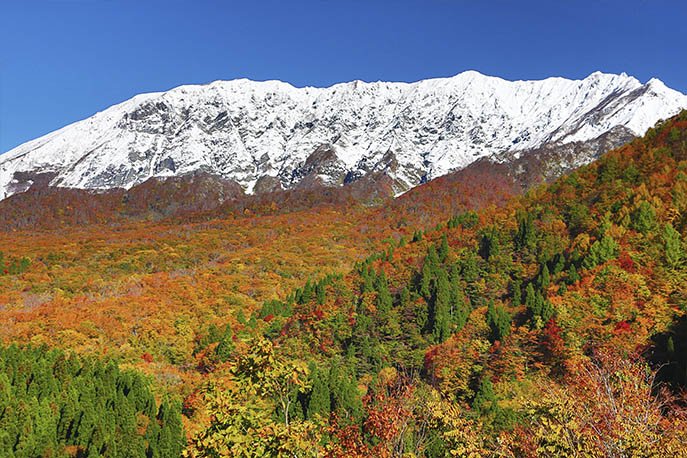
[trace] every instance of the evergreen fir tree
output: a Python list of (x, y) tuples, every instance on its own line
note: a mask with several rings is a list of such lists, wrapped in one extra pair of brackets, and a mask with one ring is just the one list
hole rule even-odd
[(525, 304), (526, 308), (532, 312), (536, 309), (536, 294), (532, 283), (528, 283), (526, 290)]
[(317, 302), (319, 305), (323, 305), (325, 303), (326, 299), (326, 283), (325, 281), (322, 281), (318, 282), (315, 288), (316, 292), (316, 296)]
[(404, 286), (401, 291), (399, 296), (399, 300), (401, 308), (405, 309), (406, 307), (410, 305), (410, 293), (407, 287), (405, 286)]
[(161, 426), (158, 433), (154, 447), (161, 457), (174, 457), (181, 456), (185, 444), (182, 421), (180, 413), (181, 409), (180, 405), (176, 404), (170, 404), (170, 400), (164, 400), (160, 405), (157, 417), (157, 421)]
[(430, 319), (433, 327), (432, 332), (435, 342), (440, 343), (446, 340), (450, 334), (450, 325), (451, 321), (450, 312), (451, 290), (448, 276), (445, 270), (440, 269), (437, 274), (436, 290), (434, 299), (433, 314), (430, 314)]
[(300, 301), (298, 301), (302, 304), (306, 304), (309, 303), (312, 299), (314, 288), (310, 280), (311, 279), (308, 279), (305, 284), (303, 288), (302, 293), (300, 297)]
[(530, 250), (534, 248), (536, 244), (535, 234), (533, 221), (534, 219), (531, 214), (523, 212), (518, 212), (516, 216), (518, 224), (518, 229), (514, 238), (514, 242), (516, 250)]
[(510, 334), (511, 320), (510, 314), (501, 306), (495, 306), (493, 301), (490, 301), (488, 307), (486, 318), (487, 323), (491, 330), (491, 339), (495, 341), (497, 340), (501, 340)]
[(638, 207), (632, 215), (632, 228), (645, 235), (654, 230), (656, 225), (656, 212), (652, 205), (645, 201), (642, 201)]
[(361, 274), (363, 281), (362, 292), (363, 294), (375, 291), (375, 277), (374, 270), (367, 263), (363, 268)]
[(441, 263), (445, 262), (448, 257), (449, 253), (449, 246), (447, 238), (447, 235), (444, 233), (442, 236), (441, 244), (438, 251), (438, 258)]
[(522, 304), (522, 293), (521, 289), (522, 287), (520, 280), (515, 280), (511, 282), (512, 300), (512, 304), (515, 308)]
[(684, 255), (680, 233), (674, 229), (670, 223), (665, 226), (663, 235), (665, 254), (665, 259), (669, 267), (674, 269), (678, 267), (683, 263)]
[(228, 323), (220, 341), (218, 345), (215, 349), (215, 353), (219, 360), (223, 362), (228, 361), (231, 357), (234, 351), (235, 346), (232, 338), (233, 334)]
[(617, 257), (619, 248), (617, 242), (609, 235), (604, 235), (601, 239), (594, 242), (590, 248), (589, 252), (583, 261), (582, 266), (587, 269), (590, 269), (609, 260), (613, 259)]
[(480, 274), (479, 268), (477, 262), (477, 257), (473, 251), (469, 251), (462, 257), (461, 270), (461, 274), (465, 281), (469, 283), (475, 282), (479, 278)]
[[(80, 448), (79, 456), (106, 456), (117, 457), (140, 456), (179, 456), (184, 444), (179, 405), (165, 410), (176, 419), (176, 426), (170, 421), (155, 417), (157, 409), (146, 380), (133, 372), (121, 372), (114, 362), (105, 364), (91, 358), (82, 359), (75, 356), (65, 357), (63, 353), (45, 348), (19, 347), (0, 348), (0, 446), (3, 456), (63, 456), (66, 445)], [(159, 451), (159, 432), (181, 444), (172, 451), (164, 453)]]
[(542, 304), (539, 316), (541, 320), (541, 328), (553, 317), (554, 313), (553, 305), (551, 303), (548, 299), (542, 297)]
[(568, 275), (567, 280), (568, 278), (568, 284), (573, 284), (579, 281), (580, 277), (574, 264), (571, 264), (570, 268), (568, 270)]
[(354, 377), (349, 374), (346, 367), (335, 364), (333, 364), (330, 370), (330, 388), (332, 403), (332, 411), (336, 411), (341, 419), (349, 418), (357, 423), (362, 418), (363, 412), (362, 400), (358, 392), (357, 385)]
[(491, 380), (485, 375), (481, 380), (476, 394), (472, 404), (473, 409), (479, 414), (481, 415), (493, 410), (496, 404), (496, 398)]
[(560, 253), (555, 257), (556, 261), (553, 268), (553, 275), (557, 275), (563, 271), (565, 267), (565, 256)]
[(453, 266), (450, 277), (451, 296), (450, 303), (450, 314), (451, 320), (456, 329), (457, 330), (461, 330), (465, 325), (468, 319), (470, 312), (465, 296), (462, 290), (459, 271), (456, 266)]
[(380, 317), (388, 318), (389, 313), (393, 305), (393, 299), (389, 290), (388, 283), (383, 270), (377, 277), (376, 291), (377, 289), (377, 307)]
[(544, 263), (541, 269), (541, 273), (539, 279), (539, 285), (542, 290), (546, 290), (549, 287), (550, 283), (550, 273), (548, 267), (546, 263)]
[(312, 389), (309, 397), (306, 416), (309, 419), (314, 419), (318, 414), (323, 418), (328, 418), (330, 413), (331, 405), (331, 398), (328, 380), (328, 374), (320, 369), (315, 369), (312, 373), (311, 377), (312, 385)]
[(433, 284), (436, 278), (439, 263), (437, 254), (434, 245), (431, 245), (428, 250), (421, 273), (419, 293), (429, 302), (433, 294)]
[(500, 251), (500, 245), (497, 231), (493, 228), (483, 231), (480, 239), (479, 250), (479, 254), (484, 260), (488, 261), (495, 257), (499, 255)]

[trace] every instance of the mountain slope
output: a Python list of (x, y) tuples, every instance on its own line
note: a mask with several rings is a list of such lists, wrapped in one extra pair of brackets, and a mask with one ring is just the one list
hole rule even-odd
[[(648, 354), (661, 370), (658, 376), (679, 388), (684, 386), (686, 336), (681, 328), (687, 308), (687, 111), (592, 164), (516, 199), (446, 218), (457, 208), (451, 200), (471, 197), (461, 187), (473, 179), (485, 189), (499, 191), (488, 181), (492, 167), (482, 162), (416, 188), (382, 208), (322, 206), (295, 213), (183, 223), (165, 222), (0, 233), (0, 313), (2, 342), (43, 343), (90, 354), (105, 354), (150, 375), (158, 393), (182, 399), (186, 430), (191, 438), (189, 456), (209, 456), (213, 450), (270, 447), (263, 455), (277, 455), (290, 446), (294, 455), (345, 456), (612, 456), (674, 456), (682, 456), (687, 428), (684, 409), (661, 390), (652, 391), (651, 373), (641, 357)], [(39, 430), (28, 428), (6, 429), (9, 446)], [(131, 193), (158, 194), (154, 181)], [(282, 401), (293, 407), (288, 426)], [(199, 175), (199, 190), (213, 185)], [(346, 275), (327, 275), (347, 271), (357, 259), (357, 268)], [(363, 262), (364, 253), (379, 249), (384, 249)], [(252, 422), (247, 431), (235, 418)], [(475, 185), (476, 200), (487, 194)], [(54, 399), (44, 397), (46, 412)]]
[[(267, 301), (256, 316), (256, 327), (269, 340), (275, 359), (292, 368), (309, 361), (311, 389), (307, 387), (299, 427), (326, 417), (333, 427), (322, 434), (339, 456), (400, 456), (411, 449), (413, 456), (643, 456), (684, 456), (683, 444), (687, 434), (684, 397), (675, 398), (663, 383), (684, 391), (686, 359), (678, 350), (686, 348), (687, 272), (687, 111), (647, 132), (646, 136), (611, 152), (590, 165), (500, 206), (460, 214), (428, 231), (415, 233), (412, 239), (388, 239), (389, 247), (361, 262), (347, 276), (329, 276), (316, 283), (309, 282), (282, 301)], [(209, 429), (192, 440), (191, 449), (205, 450), (211, 438), (230, 448), (237, 428), (229, 422), (213, 420)], [(357, 388), (358, 405), (347, 399), (346, 382)], [(339, 418), (352, 419), (357, 428), (340, 428)], [(321, 400), (318, 381), (332, 394)], [(238, 356), (234, 367), (241, 376), (242, 356)], [(329, 384), (317, 379), (329, 373)], [(651, 370), (646, 358), (657, 364)]]
[[(90, 189), (129, 188), (152, 177), (177, 176), (199, 171), (217, 175), (239, 183), (247, 192), (302, 186), (346, 184), (374, 171), (392, 177), (396, 193), (465, 166), (480, 158), (495, 156), (497, 161), (513, 155), (518, 157), (538, 148), (595, 140), (613, 130), (623, 139), (643, 134), (647, 128), (687, 107), (687, 97), (652, 79), (644, 85), (631, 76), (594, 73), (582, 81), (554, 78), (538, 81), (509, 81), (469, 71), (450, 78), (431, 79), (413, 83), (361, 82), (342, 83), (326, 88), (299, 88), (277, 81), (256, 82), (247, 80), (221, 81), (202, 86), (182, 86), (163, 93), (143, 94), (69, 126), (18, 147), (0, 157), (0, 199), (25, 190), (35, 183)], [(576, 162), (584, 163), (600, 151), (595, 151)]]

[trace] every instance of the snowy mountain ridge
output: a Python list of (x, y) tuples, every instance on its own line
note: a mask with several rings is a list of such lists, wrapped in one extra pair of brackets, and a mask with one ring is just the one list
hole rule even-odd
[(405, 83), (352, 81), (325, 88), (298, 88), (280, 81), (257, 82), (244, 79), (214, 82), (207, 85), (181, 86), (165, 92), (143, 94), (18, 147), (0, 156), (0, 199), (25, 190), (38, 181), (57, 186), (91, 189), (129, 188), (152, 177), (167, 177), (205, 171), (238, 182), (248, 193), (261, 190), (270, 179), (272, 187), (292, 188), (316, 182), (327, 185), (342, 185), (372, 172), (383, 172), (394, 178), (398, 192), (458, 169), (484, 157), (501, 158), (550, 145), (592, 141), (614, 130), (640, 136), (658, 121), (687, 108), (687, 96), (653, 79), (644, 84), (630, 76), (596, 72), (581, 81), (554, 77), (536, 81), (508, 81), (469, 70), (456, 76)]

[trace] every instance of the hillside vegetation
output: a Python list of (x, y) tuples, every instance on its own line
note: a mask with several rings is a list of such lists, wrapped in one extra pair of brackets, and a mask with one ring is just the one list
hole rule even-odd
[[(25, 355), (29, 366), (48, 364), (35, 359), (35, 346), (45, 344), (92, 357), (106, 357), (145, 374), (159, 403), (181, 406), (187, 440), (185, 456), (682, 456), (687, 427), (681, 390), (685, 381), (687, 334), (682, 316), (687, 308), (685, 235), (687, 230), (687, 112), (652, 128), (646, 136), (559, 180), (507, 201), (511, 188), (496, 186), (485, 171), (420, 187), (381, 209), (336, 204), (259, 216), (214, 214), (189, 222), (146, 222), (34, 232), (7, 232), (0, 237), (4, 269), (0, 277), (0, 335), (5, 342), (33, 343), (34, 347), (10, 350)], [(57, 436), (41, 454), (84, 456), (83, 437)], [(0, 389), (17, 389), (17, 379), (0, 380)], [(147, 455), (154, 456), (163, 449), (149, 441)], [(146, 428), (124, 433), (147, 438)], [(103, 456), (129, 456), (110, 448)], [(42, 455), (18, 450), (16, 457)]]
[[(392, 242), (387, 249), (359, 263), (348, 276), (328, 276), (302, 287), (282, 301), (267, 301), (248, 326), (262, 333), (246, 343), (246, 325), (234, 329), (239, 341), (226, 364), (225, 384), (209, 387), (202, 393), (212, 416), (209, 427), (191, 441), (189, 456), (211, 456), (224, 450), (262, 450), (265, 455), (333, 456), (662, 456), (683, 454), (686, 426), (679, 390), (685, 375), (669, 370), (677, 364), (685, 335), (674, 330), (686, 308), (684, 232), (687, 221), (687, 113), (648, 131), (645, 138), (610, 153), (597, 162), (506, 205), (461, 213), (434, 229)], [(658, 375), (647, 363), (647, 358), (665, 365)], [(660, 336), (668, 336), (663, 350), (657, 343)], [(656, 384), (657, 376), (672, 384)]]

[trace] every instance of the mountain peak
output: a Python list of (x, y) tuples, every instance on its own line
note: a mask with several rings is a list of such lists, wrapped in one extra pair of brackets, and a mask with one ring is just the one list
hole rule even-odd
[(455, 75), (452, 79), (470, 79), (491, 78), (497, 78), (497, 77), (486, 75), (476, 70), (470, 69), (471, 70), (466, 70)]
[[(327, 146), (332, 158), (322, 174), (330, 170), (335, 176), (320, 177), (319, 182), (334, 184), (354, 180), (374, 171), (385, 170), (401, 192), (427, 180), (467, 166), (477, 159), (511, 151), (526, 151), (546, 145), (592, 140), (620, 125), (638, 136), (660, 119), (667, 118), (687, 106), (687, 97), (652, 79), (645, 86), (651, 90), (636, 92), (642, 86), (634, 77), (596, 72), (580, 82), (557, 77), (534, 81), (510, 81), (469, 70), (454, 76), (410, 83), (349, 81), (323, 88), (299, 87), (278, 80), (258, 81), (242, 79), (181, 86), (165, 92), (143, 94), (17, 148), (0, 157), (0, 199), (19, 192), (50, 176), (49, 185), (91, 189), (129, 188), (153, 177), (178, 176), (201, 171), (235, 181), (250, 193), (258, 179), (268, 176), (278, 180), (284, 188), (297, 186), (304, 175), (307, 160), (318, 148)], [(385, 166), (389, 160), (396, 164), (391, 170)]]
[(647, 81), (646, 86), (657, 92), (670, 92), (675, 93), (678, 92), (668, 87), (659, 79), (655, 78), (651, 78), (651, 79)]

